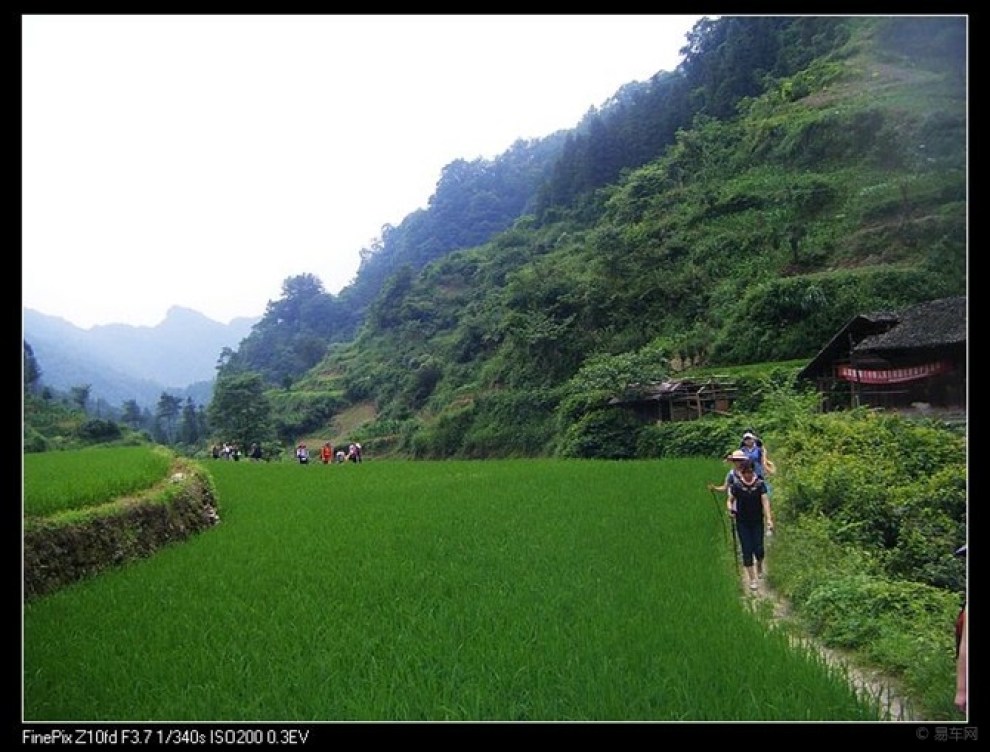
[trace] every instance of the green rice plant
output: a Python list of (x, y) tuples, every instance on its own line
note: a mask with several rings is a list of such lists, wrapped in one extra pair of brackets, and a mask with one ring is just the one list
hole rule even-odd
[(388, 462), (336, 465), (211, 463), (223, 521), (208, 532), (150, 558), (30, 602), (24, 612), (24, 718), (31, 721), (601, 721), (878, 720), (877, 703), (857, 695), (839, 672), (789, 643), (786, 635), (754, 617), (740, 591), (731, 543), (704, 484), (725, 469), (709, 460), (672, 459), (663, 461), (531, 460)]
[(100, 505), (118, 497), (151, 487), (166, 477), (172, 464), (172, 455), (162, 447), (145, 445), (104, 448), (98, 447), (70, 451), (24, 454), (23, 459), (23, 513), (29, 516), (45, 516), (64, 511)]

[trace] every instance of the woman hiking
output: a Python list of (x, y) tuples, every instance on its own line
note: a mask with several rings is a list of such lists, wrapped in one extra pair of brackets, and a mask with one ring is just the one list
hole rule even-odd
[(743, 564), (748, 576), (750, 590), (755, 591), (758, 587), (758, 579), (763, 579), (765, 554), (764, 537), (764, 524), (771, 533), (774, 527), (766, 483), (756, 474), (753, 461), (747, 459), (739, 464), (739, 471), (729, 483), (727, 505), (729, 512), (734, 518), (742, 555)]
[(740, 450), (736, 450), (725, 456), (725, 461), (730, 462), (732, 465), (728, 471), (722, 484), (716, 485), (708, 482), (707, 487), (709, 491), (727, 492), (732, 481), (738, 474), (741, 463), (747, 460), (746, 454)]

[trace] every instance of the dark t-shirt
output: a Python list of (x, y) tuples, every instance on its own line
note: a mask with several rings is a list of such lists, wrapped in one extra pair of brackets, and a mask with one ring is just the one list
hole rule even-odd
[(747, 485), (737, 476), (731, 484), (729, 490), (736, 502), (736, 517), (740, 520), (750, 522), (761, 521), (763, 517), (762, 500), (762, 495), (768, 492), (764, 481), (757, 478), (752, 485)]

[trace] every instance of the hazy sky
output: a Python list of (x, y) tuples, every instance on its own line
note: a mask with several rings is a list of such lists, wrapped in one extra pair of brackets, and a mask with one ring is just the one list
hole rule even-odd
[(224, 323), (237, 316), (261, 316), (288, 276), (312, 272), (332, 294), (354, 279), (361, 249), (428, 202), (444, 166), (453, 160), (497, 157), (519, 138), (536, 138), (574, 127), (591, 106), (601, 106), (620, 86), (677, 67), (687, 33), (701, 16), (653, 15), (467, 16), (215, 15), (23, 15), (22, 19), (22, 208), (23, 306), (64, 318), (81, 327), (114, 322), (155, 326), (173, 304), (191, 308)]

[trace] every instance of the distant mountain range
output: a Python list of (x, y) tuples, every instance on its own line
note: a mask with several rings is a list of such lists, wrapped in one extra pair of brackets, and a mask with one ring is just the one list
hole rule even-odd
[(23, 309), (23, 338), (31, 346), (41, 371), (41, 384), (65, 392), (75, 386), (91, 385), (91, 399), (102, 399), (116, 408), (127, 400), (134, 399), (143, 407), (153, 408), (163, 392), (182, 397), (192, 396), (195, 403), (202, 404), (210, 397), (218, 357), (225, 346), (235, 350), (260, 318), (238, 318), (225, 325), (215, 321), (194, 310), (176, 306), (169, 309), (165, 319), (154, 327), (111, 324), (82, 329), (61, 318), (47, 315), (27, 308)]

